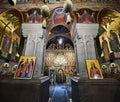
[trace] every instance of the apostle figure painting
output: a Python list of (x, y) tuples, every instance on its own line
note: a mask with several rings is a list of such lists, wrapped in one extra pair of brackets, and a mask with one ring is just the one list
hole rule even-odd
[(14, 76), (14, 79), (32, 79), (33, 73), (34, 70), (36, 57), (30, 56), (21, 56), (20, 60), (19, 61), (18, 68)]
[(7, 33), (9, 32), (5, 33), (4, 33), (0, 43), (0, 56), (4, 58), (5, 59), (13, 61), (19, 61), (17, 60), (19, 56), (20, 39), (21, 39), (18, 34), (17, 35), (14, 31), (13, 33), (11, 32)]
[(94, 15), (95, 17), (95, 12), (91, 11), (93, 10), (87, 9), (81, 9), (75, 14), (77, 14), (78, 22), (79, 23), (89, 24), (97, 22), (95, 20), (95, 19)]
[(9, 64), (7, 63), (3, 63), (0, 67), (0, 79), (7, 78), (9, 77), (10, 72), (11, 68)]
[[(99, 53), (98, 55), (100, 56), (101, 62), (105, 63), (104, 62), (114, 61), (118, 59), (120, 59), (120, 39), (119, 35), (120, 31), (120, 21), (119, 16), (120, 18), (120, 13), (116, 11), (108, 9), (106, 9), (102, 11), (99, 13), (99, 16), (102, 16), (100, 17), (98, 19), (100, 25), (99, 34), (99, 39), (100, 45), (98, 49), (100, 51), (97, 53)], [(104, 12), (106, 12), (106, 15), (104, 15)], [(101, 52), (99, 49), (99, 48), (101, 48)]]
[(27, 14), (26, 12), (26, 22), (29, 23), (41, 23), (42, 21), (39, 9), (34, 9), (30, 10)]

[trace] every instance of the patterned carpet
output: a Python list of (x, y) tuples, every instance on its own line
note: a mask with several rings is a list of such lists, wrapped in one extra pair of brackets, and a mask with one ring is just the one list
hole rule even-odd
[(50, 90), (50, 94), (51, 102), (69, 102), (69, 98), (71, 98), (71, 86), (66, 86), (62, 84), (59, 84), (55, 85), (50, 85), (49, 92)]

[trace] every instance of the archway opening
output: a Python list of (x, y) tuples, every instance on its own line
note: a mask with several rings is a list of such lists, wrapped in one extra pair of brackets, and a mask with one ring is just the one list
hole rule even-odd
[(60, 83), (64, 83), (68, 84), (72, 83), (70, 81), (70, 77), (72, 77), (76, 72), (75, 61), (75, 57), (74, 46), (70, 38), (67, 37), (62, 35), (59, 35), (55, 36), (50, 39), (49, 40), (46, 46), (45, 63), (45, 74), (49, 76), (50, 78), (50, 80), (51, 84)]

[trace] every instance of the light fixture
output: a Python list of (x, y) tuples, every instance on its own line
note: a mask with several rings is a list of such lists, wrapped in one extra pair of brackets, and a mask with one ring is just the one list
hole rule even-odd
[(70, 24), (70, 23), (72, 19), (70, 15), (70, 11), (71, 12), (73, 8), (73, 4), (71, 0), (66, 0), (64, 4), (64, 9), (65, 13), (69, 14), (67, 16), (67, 18), (66, 23), (69, 24)]
[(10, 5), (15, 6), (16, 4), (16, 0), (8, 0), (8, 1)]
[(67, 17), (66, 24), (70, 24), (70, 23), (72, 19), (69, 13), (68, 13)]
[(41, 10), (42, 18), (43, 16), (42, 28), (45, 29), (46, 29), (47, 22), (46, 21), (47, 17), (49, 17), (49, 15), (50, 11), (48, 6), (47, 5), (43, 5)]
[(62, 53), (58, 53), (56, 58), (54, 60), (54, 65), (60, 66), (64, 65), (65, 66), (67, 62), (65, 57)]
[(58, 43), (61, 45), (63, 43), (63, 39), (61, 37), (59, 40), (58, 38)]
[(94, 77), (96, 79), (98, 79), (98, 75), (95, 74)]

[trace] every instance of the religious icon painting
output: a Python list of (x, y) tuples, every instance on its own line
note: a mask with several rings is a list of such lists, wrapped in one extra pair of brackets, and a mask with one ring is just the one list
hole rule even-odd
[(9, 64), (7, 63), (3, 63), (0, 68), (0, 79), (6, 78), (10, 77), (9, 76), (11, 68)]
[(14, 74), (15, 74), (18, 67), (17, 63), (16, 65), (14, 65), (12, 66), (9, 74), (11, 78), (14, 78)]
[(94, 59), (96, 60), (86, 60), (87, 69), (88, 71), (89, 79), (103, 79), (102, 70), (101, 72), (100, 66), (98, 60)]
[(32, 56), (21, 56), (18, 64), (18, 67), (15, 74), (14, 75), (14, 79), (32, 79), (33, 74), (35, 66), (36, 57)]
[(109, 67), (111, 71), (111, 75), (113, 78), (117, 78), (117, 80), (120, 76), (120, 66), (116, 63), (111, 63), (109, 66)]

